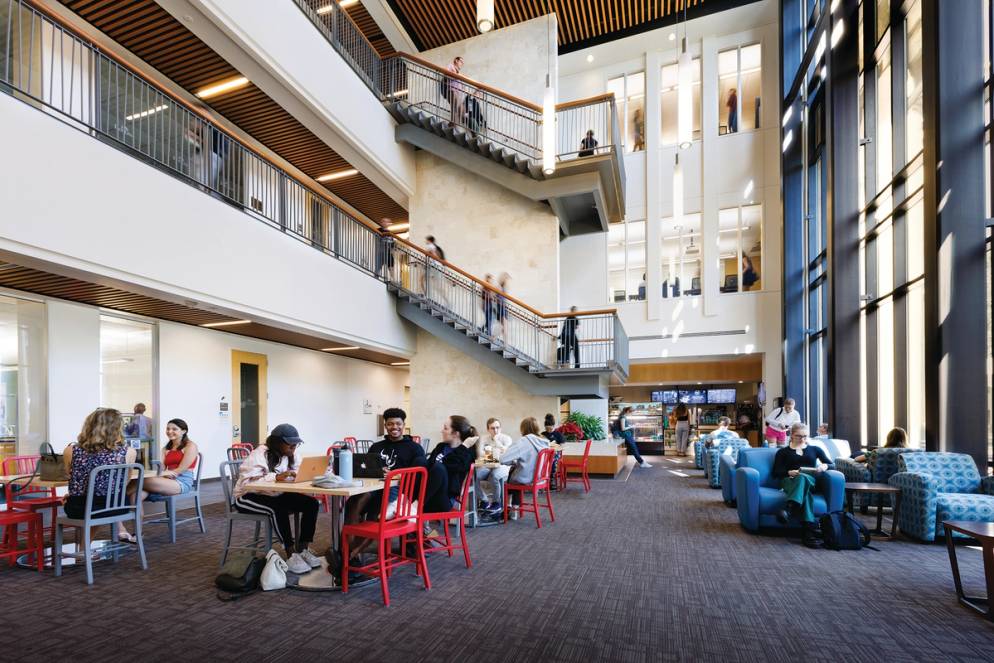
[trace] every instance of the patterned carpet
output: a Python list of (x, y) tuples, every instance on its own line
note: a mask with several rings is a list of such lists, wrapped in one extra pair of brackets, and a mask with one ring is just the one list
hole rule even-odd
[[(433, 589), (424, 593), (412, 570), (399, 570), (390, 581), (392, 607), (383, 608), (376, 584), (343, 595), (289, 590), (255, 595), (232, 604), (217, 601), (213, 588), (223, 523), (219, 504), (208, 507), (208, 534), (185, 528), (174, 546), (160, 525), (147, 535), (150, 570), (140, 572), (135, 554), (95, 569), (96, 585), (87, 588), (81, 568), (69, 570), (63, 578), (3, 567), (0, 576), (7, 602), (0, 646), (6, 660), (71, 661), (109, 660), (372, 661), (871, 661), (991, 660), (994, 655), (994, 626), (957, 605), (944, 546), (881, 540), (878, 551), (838, 552), (807, 550), (793, 537), (748, 535), (740, 529), (734, 510), (722, 506), (719, 496), (690, 465), (655, 458), (652, 470), (635, 469), (627, 481), (595, 481), (589, 496), (574, 486), (564, 495), (554, 494), (557, 522), (538, 531), (530, 520), (470, 532), (474, 569), (466, 570), (459, 558), (437, 557), (430, 562)], [(972, 591), (983, 593), (980, 552), (962, 545), (959, 563)], [(327, 541), (328, 518), (322, 515), (318, 535)]]

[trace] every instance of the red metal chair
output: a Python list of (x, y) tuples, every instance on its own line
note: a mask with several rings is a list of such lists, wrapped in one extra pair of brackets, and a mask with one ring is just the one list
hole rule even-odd
[[(504, 522), (507, 522), (511, 504), (508, 498), (510, 491), (520, 492), (521, 502), (519, 506), (519, 513), (534, 512), (538, 529), (542, 526), (539, 512), (539, 508), (547, 508), (553, 523), (555, 518), (551, 500), (550, 479), (552, 462), (554, 450), (550, 448), (546, 448), (539, 451), (532, 484), (515, 484), (508, 481), (504, 481), (504, 493), (503, 497), (504, 513)], [(546, 496), (546, 505), (539, 504), (538, 493), (544, 489)], [(530, 493), (532, 497), (531, 503), (526, 503), (524, 499), (526, 493)]]
[[(466, 510), (469, 503), (469, 492), (475, 477), (475, 465), (471, 464), (463, 484), (457, 508), (446, 512), (424, 513), (418, 517), (422, 524), (438, 521), (442, 523), (444, 534), (424, 538), (425, 543), (437, 542), (442, 545), (425, 548), (425, 553), (448, 552), (448, 556), (452, 558), (454, 550), (462, 550), (467, 568), (472, 567), (468, 545), (466, 540), (465, 523)], [(449, 524), (452, 519), (458, 519), (459, 535), (459, 545), (453, 545), (449, 530)]]
[(247, 449), (250, 454), (254, 450), (255, 446), (251, 443), (247, 442), (235, 442), (231, 444), (231, 448), (240, 448)]
[(349, 445), (354, 452), (356, 449), (357, 438), (349, 436), (342, 438), (344, 442)]
[[(348, 593), (348, 579), (350, 571), (378, 577), (380, 581), (384, 605), (389, 606), (388, 578), (393, 569), (405, 564), (414, 563), (417, 571), (423, 578), (424, 586), (427, 591), (431, 586), (424, 554), (424, 538), (420, 522), (428, 473), (422, 466), (389, 471), (385, 479), (379, 520), (345, 525), (342, 531), (342, 593)], [(377, 558), (373, 563), (362, 566), (352, 567), (350, 563), (349, 537), (372, 540), (378, 542)], [(394, 514), (389, 519), (387, 515), (390, 501), (387, 497), (396, 482), (398, 497)], [(409, 534), (415, 534), (416, 559), (407, 558), (405, 543)], [(391, 551), (390, 541), (400, 538), (400, 554)]]
[[(591, 488), (588, 473), (588, 463), (592, 440), (588, 439), (586, 442), (584, 452), (582, 458), (578, 460), (568, 458), (564, 453), (559, 462), (559, 486), (560, 490), (564, 490), (570, 481), (583, 484), (585, 492), (589, 492)], [(574, 471), (574, 476), (570, 478), (569, 473), (570, 469)]]
[[(44, 548), (43, 523), (41, 513), (11, 510), (4, 512), (0, 512), (0, 525), (4, 530), (3, 542), (0, 546), (0, 559), (6, 557), (10, 566), (14, 565), (16, 558), (26, 553), (33, 554), (39, 573), (44, 567)], [(24, 549), (19, 547), (20, 540), (20, 524), (27, 524), (25, 544)]]
[[(6, 502), (9, 509), (16, 511), (38, 513), (44, 523), (44, 517), (41, 512), (51, 508), (51, 525), (47, 528), (43, 528), (43, 537), (46, 530), (54, 540), (54, 530), (59, 508), (62, 504), (62, 498), (57, 496), (55, 488), (45, 488), (32, 485), (22, 488), (13, 483), (7, 483), (5, 492)], [(29, 476), (35, 472), (40, 456), (12, 456), (5, 459), (2, 464), (2, 474)], [(16, 527), (11, 532), (16, 540)]]

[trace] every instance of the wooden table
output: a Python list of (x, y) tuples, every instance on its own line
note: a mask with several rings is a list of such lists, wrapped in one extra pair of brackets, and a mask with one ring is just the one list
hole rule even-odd
[(846, 501), (849, 512), (853, 514), (853, 495), (857, 493), (885, 495), (894, 495), (893, 518), (891, 531), (889, 534), (882, 531), (883, 500), (879, 501), (877, 507), (877, 517), (876, 528), (870, 532), (879, 536), (896, 537), (899, 530), (899, 518), (901, 502), (901, 489), (888, 484), (863, 482), (846, 482), (845, 487)]
[[(312, 485), (311, 481), (287, 482), (278, 482), (256, 481), (251, 484), (253, 490), (257, 490), (306, 494), (315, 497), (325, 496), (330, 498), (329, 510), (331, 517), (331, 547), (339, 551), (344, 520), (345, 504), (350, 497), (383, 490), (384, 481), (380, 479), (357, 479), (362, 482), (361, 486), (334, 488), (319, 487)], [(322, 566), (298, 577), (296, 584), (288, 581), (288, 586), (309, 591), (337, 591), (341, 588), (334, 584), (333, 577), (328, 571), (326, 563), (322, 557)], [(370, 582), (377, 581), (373, 578)]]
[[(984, 616), (990, 621), (994, 622), (994, 612), (991, 608), (990, 602), (994, 597), (994, 522), (946, 521), (942, 522), (945, 531), (946, 543), (957, 597), (960, 602), (972, 610)], [(952, 534), (955, 531), (975, 539), (981, 544), (987, 595), (986, 597), (970, 597), (965, 595), (962, 586)]]

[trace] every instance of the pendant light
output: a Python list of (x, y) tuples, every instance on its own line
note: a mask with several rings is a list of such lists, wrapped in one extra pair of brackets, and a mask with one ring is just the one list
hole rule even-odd
[(681, 226), (683, 222), (684, 206), (684, 188), (682, 166), (679, 160), (679, 151), (675, 155), (675, 161), (673, 173), (673, 221), (675, 225)]
[(555, 92), (551, 84), (551, 76), (547, 75), (546, 87), (544, 92), (542, 114), (542, 135), (543, 171), (544, 175), (552, 175), (555, 171)]
[(688, 42), (686, 34), (686, 1), (684, 7), (684, 34), (682, 41), (681, 53), (678, 60), (678, 143), (681, 150), (691, 147), (693, 139), (693, 79), (692, 60), (688, 50)]
[(493, 29), (495, 25), (495, 17), (494, 0), (477, 0), (476, 20), (478, 29), (480, 33), (486, 33)]

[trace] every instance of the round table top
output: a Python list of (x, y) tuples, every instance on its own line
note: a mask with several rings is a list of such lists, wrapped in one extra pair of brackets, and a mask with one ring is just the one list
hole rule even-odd
[(882, 483), (856, 482), (846, 482), (845, 487), (846, 491), (877, 493), (899, 493), (901, 488)]

